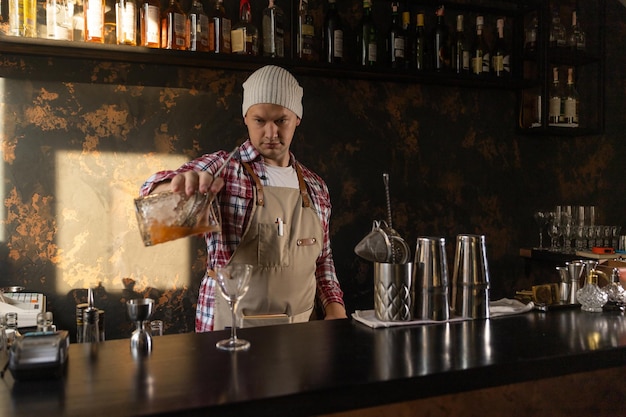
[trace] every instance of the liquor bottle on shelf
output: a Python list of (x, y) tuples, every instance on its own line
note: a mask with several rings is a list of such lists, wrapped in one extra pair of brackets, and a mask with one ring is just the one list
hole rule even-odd
[(574, 51), (584, 51), (586, 48), (586, 34), (578, 24), (577, 13), (576, 11), (572, 11), (572, 24), (568, 31), (567, 36), (567, 47)]
[(337, 64), (341, 63), (343, 59), (343, 46), (344, 39), (343, 24), (336, 8), (336, 0), (328, 0), (328, 11), (325, 18), (323, 34), (324, 54), (323, 61), (328, 63)]
[(492, 63), (491, 67), (493, 74), (497, 77), (506, 77), (510, 76), (511, 69), (510, 66), (510, 53), (504, 37), (504, 19), (500, 18), (497, 21), (497, 35), (492, 54)]
[(428, 41), (424, 24), (424, 12), (418, 12), (416, 16), (416, 30), (414, 40), (412, 47), (413, 63), (413, 69), (421, 72), (426, 70), (429, 68), (428, 64), (430, 60), (428, 56)]
[(160, 5), (159, 0), (142, 0), (140, 8), (140, 45), (145, 47), (156, 48), (160, 48)]
[(541, 87), (536, 87), (531, 90), (532, 101), (531, 104), (531, 127), (535, 128), (537, 127), (541, 127), (543, 118), (542, 109), (543, 98), (542, 94)]
[(259, 34), (258, 29), (252, 22), (251, 8), (249, 0), (240, 0), (240, 19), (233, 27), (231, 33), (231, 47), (233, 55), (234, 54), (258, 56), (259, 52), (259, 42), (258, 38)]
[(284, 13), (282, 9), (275, 4), (274, 0), (269, 0), (268, 7), (265, 8), (262, 13), (263, 55), (274, 58), (284, 58)]
[(525, 29), (525, 37), (524, 48), (525, 52), (529, 54), (533, 54), (536, 52), (537, 48), (538, 24), (538, 18), (536, 13), (533, 13), (532, 17), (529, 23)]
[(104, 43), (104, 40), (105, 0), (84, 0), (83, 4), (84, 24), (84, 42)]
[(308, 0), (300, 0), (298, 14), (298, 23), (296, 37), (296, 55), (299, 59), (307, 61), (316, 61), (315, 38), (315, 29), (313, 16), (308, 7)]
[(117, 20), (116, 9), (115, 5), (118, 0), (105, 0), (104, 30), (104, 44), (117, 44)]
[(136, 46), (137, 42), (137, 5), (135, 0), (116, 0), (115, 6), (116, 26), (116, 43), (126, 45)]
[(450, 57), (448, 33), (448, 28), (445, 22), (445, 8), (442, 4), (436, 11), (437, 20), (434, 28), (432, 37), (433, 43), (433, 69), (436, 71), (444, 71), (450, 68)]
[(559, 7), (555, 5), (552, 10), (552, 19), (550, 29), (549, 39), (549, 43), (550, 47), (557, 47), (559, 48), (566, 47), (566, 31), (564, 26), (561, 21)]
[(71, 41), (74, 40), (73, 27), (74, 14), (75, 10), (74, 4), (66, 1), (46, 0), (45, 13), (45, 19), (46, 25), (45, 36), (50, 39), (67, 40)]
[(187, 34), (186, 25), (187, 27), (186, 15), (179, 4), (178, 0), (169, 0), (169, 4), (163, 11), (161, 15), (161, 48), (165, 49), (182, 50), (187, 50)]
[(411, 52), (413, 43), (412, 36), (414, 32), (411, 25), (411, 16), (409, 11), (405, 10), (402, 14), (402, 29), (404, 34), (405, 44), (404, 52), (405, 58), (405, 69), (410, 69), (412, 61), (412, 56)]
[(23, 35), (24, 37), (37, 38), (37, 0), (22, 0), (23, 4)]
[(187, 50), (194, 51), (209, 52), (209, 22), (208, 15), (204, 12), (202, 3), (198, 0), (193, 0), (187, 16)]
[(578, 127), (579, 123), (579, 108), (580, 98), (574, 83), (573, 68), (569, 67), (568, 70), (567, 82), (564, 95), (562, 99), (563, 105), (563, 123), (569, 127)]
[(489, 67), (490, 55), (489, 48), (484, 38), (483, 30), (484, 20), (483, 16), (476, 16), (476, 35), (472, 49), (471, 61), (472, 71), (473, 75), (483, 76), (489, 74)]
[(454, 71), (458, 74), (470, 74), (470, 49), (464, 31), (464, 16), (460, 13), (456, 18), (456, 31), (455, 40), (453, 46), (453, 65)]
[(553, 67), (553, 79), (552, 84), (549, 91), (549, 107), (548, 122), (550, 126), (556, 126), (563, 121), (562, 107), (562, 99), (563, 95), (561, 90), (561, 86), (559, 80), (559, 72), (558, 67)]
[(10, 0), (8, 6), (9, 32), (8, 34), (12, 36), (22, 36), (23, 34), (24, 19), (23, 8), (23, 1), (19, 0)]
[(392, 6), (391, 22), (386, 44), (387, 46), (388, 58), (391, 68), (396, 69), (404, 68), (405, 62), (405, 41), (404, 32), (400, 23), (398, 12), (398, 4), (393, 1)]
[(10, 27), (9, 0), (0, 0), (0, 35), (10, 35)]
[(223, 4), (223, 0), (217, 0), (214, 7), (209, 14), (209, 52), (221, 54), (231, 54), (231, 21), (227, 16)]
[(371, 0), (363, 0), (363, 16), (359, 26), (359, 31), (357, 35), (359, 42), (359, 63), (363, 66), (373, 66), (377, 65), (377, 31), (371, 13)]

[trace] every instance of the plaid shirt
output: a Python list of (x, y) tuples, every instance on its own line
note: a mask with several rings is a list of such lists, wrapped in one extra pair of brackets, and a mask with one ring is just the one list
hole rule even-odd
[[(213, 233), (205, 235), (207, 250), (207, 270), (226, 265), (241, 240), (251, 215), (254, 195), (253, 191), (254, 183), (240, 161), (251, 163), (250, 164), (264, 186), (270, 186), (263, 158), (249, 140), (239, 146), (239, 155), (232, 159), (222, 173), (225, 184), (225, 192), (220, 192), (218, 196), (222, 220), (222, 233)], [(323, 305), (333, 302), (343, 303), (343, 294), (337, 278), (330, 245), (329, 226), (331, 211), (330, 196), (325, 182), (313, 172), (300, 165), (313, 206), (319, 216), (323, 231), (323, 247), (316, 261), (316, 272), (317, 292)], [(212, 154), (207, 154), (185, 164), (176, 171), (161, 171), (151, 176), (143, 185), (140, 192), (142, 196), (148, 195), (157, 184), (163, 181), (170, 180), (177, 174), (191, 170), (213, 173), (222, 165), (228, 155), (227, 151), (219, 151)], [(199, 293), (196, 321), (196, 332), (209, 331), (213, 329), (215, 296), (216, 292), (215, 281), (205, 273)], [(295, 158), (291, 153), (291, 164), (295, 163)]]

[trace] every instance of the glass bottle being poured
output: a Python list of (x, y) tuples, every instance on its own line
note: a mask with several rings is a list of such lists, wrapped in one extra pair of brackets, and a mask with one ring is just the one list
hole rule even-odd
[(94, 305), (93, 291), (92, 288), (88, 288), (88, 305), (85, 309), (83, 313), (83, 343), (100, 343), (99, 318), (99, 311)]

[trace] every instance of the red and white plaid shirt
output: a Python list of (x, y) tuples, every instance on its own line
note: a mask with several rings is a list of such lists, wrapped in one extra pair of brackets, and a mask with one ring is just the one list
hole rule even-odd
[[(218, 198), (222, 221), (222, 233), (205, 234), (207, 249), (207, 270), (226, 265), (241, 240), (251, 215), (254, 195), (253, 191), (254, 183), (240, 161), (248, 162), (264, 186), (269, 186), (269, 178), (261, 155), (248, 140), (239, 147), (239, 153), (232, 158), (221, 174), (225, 183), (226, 192), (220, 192)], [(331, 212), (330, 196), (325, 182), (316, 174), (300, 164), (304, 180), (314, 208), (320, 219), (323, 230), (323, 247), (316, 261), (316, 277), (318, 294), (323, 306), (334, 301), (343, 304), (343, 294), (337, 278), (330, 244), (329, 223)], [(213, 173), (223, 164), (229, 153), (225, 151), (220, 151), (210, 154), (206, 154), (185, 164), (175, 171), (161, 171), (151, 176), (142, 186), (140, 192), (142, 196), (148, 195), (158, 183), (171, 179), (177, 174), (191, 170)], [(215, 294), (215, 281), (205, 273), (199, 294), (196, 318), (196, 332), (213, 330)], [(295, 163), (295, 156), (291, 154), (291, 164)]]

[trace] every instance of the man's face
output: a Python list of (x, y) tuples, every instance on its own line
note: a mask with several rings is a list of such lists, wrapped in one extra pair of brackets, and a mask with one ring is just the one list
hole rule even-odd
[(279, 166), (287, 166), (289, 162), (289, 150), (296, 128), (300, 123), (300, 119), (290, 110), (279, 105), (271, 104), (256, 104), (249, 108), (244, 119), (251, 142), (264, 158), (267, 164)]

